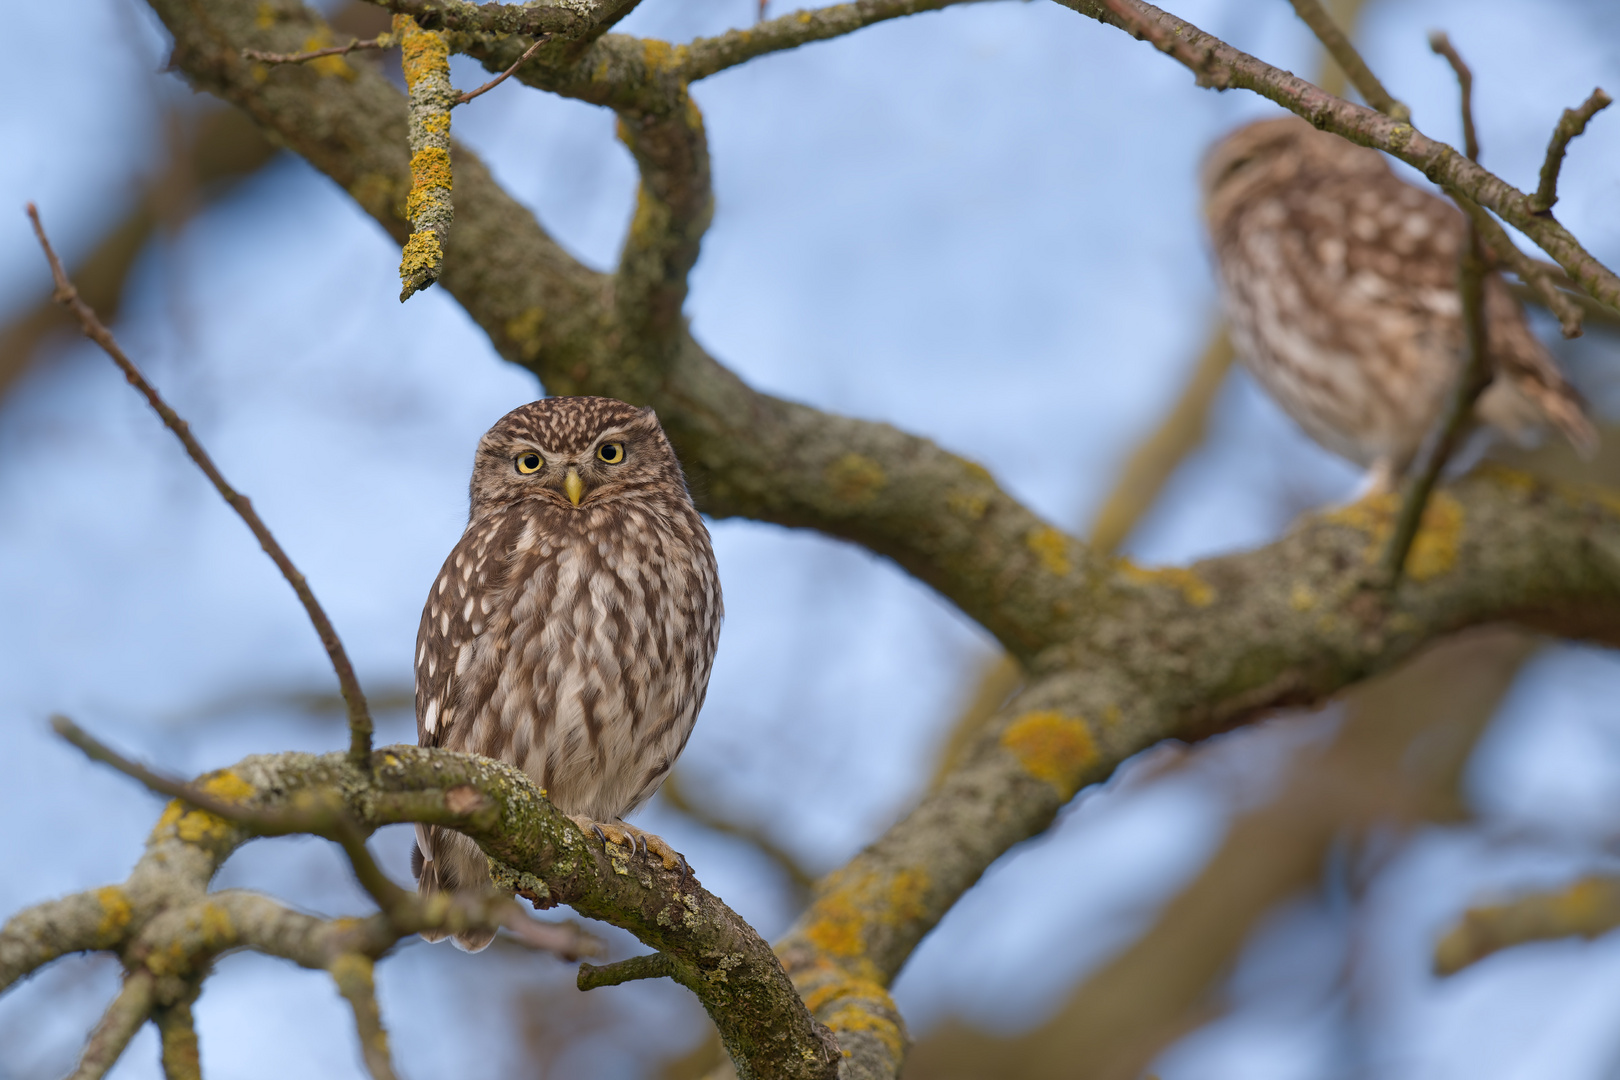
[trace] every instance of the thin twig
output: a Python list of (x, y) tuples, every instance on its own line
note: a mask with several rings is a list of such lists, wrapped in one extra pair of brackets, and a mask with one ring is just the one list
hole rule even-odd
[[(1559, 290), (1558, 279), (1569, 281), (1560, 268), (1526, 256), (1514, 243), (1503, 226), (1483, 207), (1448, 185), (1445, 190), (1469, 218), (1472, 226), (1479, 234), (1491, 260), (1505, 266), (1520, 278), (1534, 293), (1538, 302), (1549, 309), (1559, 320), (1562, 335), (1570, 340), (1582, 335), (1584, 309), (1575, 297)], [(1557, 278), (1551, 273), (1557, 269)]]
[[(1484, 307), (1484, 279), (1487, 272), (1486, 248), (1472, 213), (1468, 217), (1467, 240), (1459, 267), (1459, 289), (1465, 333), (1465, 358), (1436, 428), (1427, 443), (1426, 454), (1408, 479), (1380, 570), (1380, 585), (1390, 591), (1397, 588), (1431, 494), (1446, 464), (1466, 432), (1477, 399), (1491, 381)], [(1465, 142), (1471, 160), (1477, 160), (1478, 148), (1471, 108), (1471, 73), (1444, 35), (1437, 32), (1431, 36), (1431, 48), (1450, 62), (1460, 83)], [(1457, 202), (1469, 211), (1471, 201), (1459, 196)]]
[(353, 39), (347, 45), (327, 47), (305, 52), (281, 54), (251, 49), (243, 49), (241, 54), (244, 58), (270, 64), (300, 63), (327, 57), (341, 57), (357, 50), (386, 49), (397, 45), (398, 41), (392, 34), (384, 33), (372, 39)]
[(661, 952), (653, 952), (606, 965), (581, 964), (576, 981), (579, 990), (586, 991), (596, 988), (616, 985), (636, 980), (670, 977), (674, 970), (674, 963), (671, 957)]
[(1297, 15), (1312, 31), (1355, 88), (1372, 108), (1399, 121), (1409, 121), (1411, 117), (1410, 109), (1391, 95), (1361, 57), (1346, 35), (1334, 22), (1330, 15), (1317, 0), (1290, 0)]
[(149, 971), (138, 969), (128, 974), (119, 993), (106, 1011), (88, 1040), (75, 1071), (70, 1075), (69, 1080), (99, 1080), (120, 1057), (135, 1034), (152, 1015), (154, 980)]
[(369, 771), (373, 728), (372, 718), (351, 664), (336, 631), (306, 581), (253, 508), (249, 500), (232, 488), (190, 430), (188, 424), (172, 410), (127, 356), (71, 282), (48, 239), (34, 204), (27, 204), (27, 213), (50, 265), (55, 286), (54, 299), (76, 314), (84, 334), (99, 345), (114, 361), (131, 384), (138, 389), (232, 509), (242, 518), (263, 548), (295, 591), (327, 652), (348, 709), (350, 735), (349, 760), (356, 768)]
[(1588, 99), (1578, 108), (1565, 110), (1551, 137), (1540, 175), (1540, 184), (1530, 200), (1533, 211), (1542, 214), (1548, 213), (1557, 201), (1556, 187), (1568, 143), (1583, 133), (1587, 125), (1597, 112), (1612, 104), (1612, 98), (1600, 88), (1596, 88)]
[(1460, 86), (1465, 155), (1469, 160), (1478, 163), (1479, 149), (1472, 107), (1472, 73), (1450, 42), (1448, 36), (1442, 31), (1431, 32), (1429, 40), (1432, 51), (1442, 56), (1450, 63)]
[(538, 36), (527, 50), (514, 63), (498, 76), (472, 91), (461, 93), (456, 100), (455, 105), (463, 105), (494, 88), (511, 76), (519, 67), (533, 56), (541, 46), (551, 39), (552, 35), (548, 33)]

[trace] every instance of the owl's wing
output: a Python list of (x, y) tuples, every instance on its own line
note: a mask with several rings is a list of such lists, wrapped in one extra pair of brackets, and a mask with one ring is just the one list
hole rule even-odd
[[(1528, 327), (1522, 307), (1499, 275), (1493, 274), (1486, 279), (1485, 304), (1488, 340), (1499, 383), (1507, 383), (1515, 393), (1533, 405), (1531, 423), (1543, 417), (1558, 428), (1583, 458), (1590, 459), (1596, 451), (1599, 437), (1589, 418), (1583, 398), (1566, 379), (1554, 359)], [(1502, 422), (1485, 410), (1493, 402), (1481, 401), (1481, 410), (1490, 420), (1511, 431), (1511, 421)]]
[(472, 524), (446, 559), (431, 588), (419, 625), (415, 667), (416, 709), (419, 745), (467, 750), (473, 720), (493, 692), (500, 663), (472, 663), (476, 653), (505, 651), (506, 605), (500, 602), (508, 593), (515, 571), (511, 556), (524, 523), (520, 515), (497, 515)]

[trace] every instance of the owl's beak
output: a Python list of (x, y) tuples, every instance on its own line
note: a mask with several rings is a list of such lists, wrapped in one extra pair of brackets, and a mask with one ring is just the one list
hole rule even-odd
[(576, 468), (570, 467), (567, 471), (564, 484), (564, 491), (573, 506), (579, 507), (584, 491), (585, 486)]

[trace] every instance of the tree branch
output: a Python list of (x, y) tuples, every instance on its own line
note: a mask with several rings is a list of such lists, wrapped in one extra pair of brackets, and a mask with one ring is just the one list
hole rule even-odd
[(1582, 247), (1575, 237), (1549, 216), (1535, 213), (1529, 197), (1444, 144), (1428, 138), (1411, 125), (1335, 97), (1300, 78), (1234, 48), (1189, 23), (1140, 0), (1057, 0), (1061, 5), (1161, 46), (1196, 74), (1201, 85), (1252, 90), (1314, 124), (1358, 144), (1382, 150), (1422, 171), (1435, 184), (1461, 192), (1527, 235), (1593, 297), (1612, 307), (1620, 307), (1620, 279)]
[(1620, 927), (1620, 878), (1598, 875), (1586, 877), (1565, 888), (1528, 895), (1503, 903), (1473, 907), (1445, 934), (1436, 947), (1434, 965), (1437, 975), (1450, 976), (1499, 951), (1524, 944), (1575, 936), (1593, 939)]
[(301, 63), (329, 57), (343, 57), (356, 50), (381, 50), (391, 48), (399, 43), (393, 34), (385, 33), (371, 39), (353, 39), (348, 44), (292, 53), (275, 53), (252, 49), (245, 49), (241, 52), (244, 58), (268, 64)]
[(577, 976), (577, 989), (584, 991), (621, 984), (628, 981), (673, 977), (675, 969), (669, 957), (662, 953), (656, 952), (601, 966), (582, 963)]
[(1600, 88), (1596, 88), (1587, 100), (1578, 108), (1565, 110), (1552, 135), (1541, 171), (1538, 189), (1530, 199), (1532, 210), (1537, 213), (1548, 213), (1557, 201), (1557, 181), (1569, 142), (1583, 133), (1587, 125), (1596, 113), (1612, 104), (1612, 99)]
[[(1462, 440), (1472, 420), (1476, 401), (1493, 380), (1486, 334), (1484, 283), (1487, 270), (1482, 236), (1470, 214), (1458, 269), (1458, 289), (1465, 336), (1462, 364), (1435, 427), (1426, 442), (1425, 453), (1406, 484), (1387, 551), (1380, 568), (1378, 586), (1390, 591), (1398, 587), (1428, 502), (1443, 469)], [(1479, 150), (1472, 113), (1472, 74), (1444, 34), (1437, 32), (1430, 37), (1431, 48), (1450, 62), (1460, 85), (1462, 118), (1469, 160), (1477, 160)], [(1461, 196), (1456, 200), (1466, 213), (1473, 204)]]
[(152, 1015), (154, 1000), (154, 978), (149, 972), (143, 970), (128, 973), (118, 994), (91, 1035), (70, 1080), (99, 1080), (119, 1058), (135, 1034)]
[(846, 35), (875, 23), (979, 0), (857, 0), (851, 2), (797, 11), (758, 23), (745, 30), (731, 30), (717, 37), (696, 39), (679, 48), (681, 52), (680, 69), (685, 80), (697, 81), (760, 56)]
[(1347, 36), (1334, 22), (1331, 16), (1317, 0), (1290, 0), (1297, 15), (1311, 30), (1351, 83), (1371, 107), (1397, 121), (1408, 122), (1411, 116), (1410, 109), (1391, 95), (1361, 57)]
[(186, 452), (233, 510), (239, 515), (296, 593), (326, 650), (348, 709), (351, 760), (359, 767), (369, 760), (373, 725), (367, 704), (339, 636), (307, 583), (247, 499), (232, 488), (183, 420), (163, 399), (126, 355), (68, 278), (47, 237), (33, 203), (26, 209), (38, 240), (48, 260), (55, 285), (55, 299), (77, 316), (84, 334), (104, 350), (182, 444)]
[(345, 954), (337, 958), (328, 969), (340, 993), (351, 1005), (365, 1065), (372, 1080), (395, 1080), (387, 1033), (383, 1026), (376, 998), (373, 974), (373, 962), (369, 957), (358, 954)]

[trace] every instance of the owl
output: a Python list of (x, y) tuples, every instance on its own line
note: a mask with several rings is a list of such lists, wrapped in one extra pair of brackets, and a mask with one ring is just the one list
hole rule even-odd
[[(414, 663), (418, 743), (496, 758), (521, 768), (587, 834), (676, 866), (680, 858), (666, 842), (621, 820), (651, 797), (683, 749), (704, 699), (723, 615), (720, 583), (707, 529), (690, 500), (680, 465), (653, 411), (598, 396), (538, 400), (506, 414), (482, 437), (474, 457), (468, 525), (431, 586), (420, 623)], [(419, 825), (412, 861), (421, 894), (490, 889), (487, 859), (473, 842), (451, 830)], [(468, 933), (455, 939), (468, 952), (484, 948), (493, 933)]]
[[(1317, 130), (1300, 118), (1291, 116), (1252, 123), (1228, 135), (1208, 152), (1201, 178), (1204, 214), (1211, 237), (1232, 338), (1245, 365), (1284, 410), (1324, 447), (1368, 469), (1367, 490), (1387, 491), (1397, 483), (1435, 422), (1462, 367), (1465, 336), (1458, 286), (1459, 257), (1466, 242), (1465, 218), (1450, 201), (1400, 180), (1380, 153)], [(1493, 380), (1475, 405), (1476, 418), (1518, 440), (1548, 421), (1587, 454), (1597, 439), (1581, 400), (1529, 329), (1518, 302), (1497, 273), (1484, 280), (1486, 339)]]

